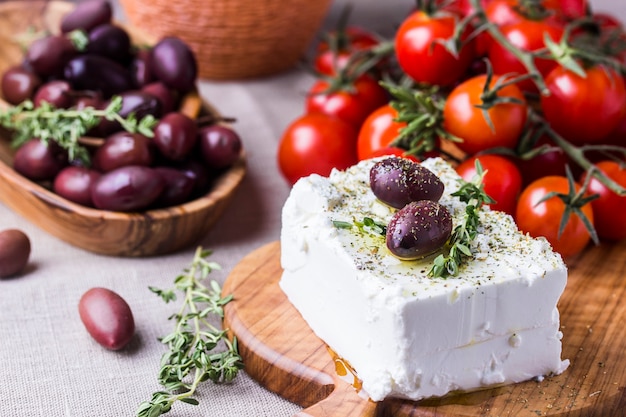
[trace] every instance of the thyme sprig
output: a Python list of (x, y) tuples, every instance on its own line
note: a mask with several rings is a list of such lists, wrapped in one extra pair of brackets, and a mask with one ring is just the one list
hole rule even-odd
[(111, 100), (109, 105), (103, 109), (96, 109), (92, 107), (87, 107), (81, 110), (56, 108), (47, 102), (42, 102), (40, 106), (35, 107), (33, 101), (27, 100), (15, 106), (10, 107), (0, 113), (0, 125), (13, 131), (12, 146), (18, 147), (32, 138), (37, 138), (47, 143), (52, 140), (68, 152), (69, 160), (78, 160), (89, 166), (89, 151), (78, 141), (91, 129), (97, 126), (102, 119), (117, 122), (126, 130), (133, 133), (140, 133), (149, 137), (153, 136), (153, 128), (157, 122), (155, 118), (149, 115), (139, 120), (132, 114), (125, 118), (119, 114), (122, 107), (122, 97), (116, 96)]
[(345, 229), (351, 229), (356, 226), (360, 231), (376, 236), (386, 236), (387, 225), (371, 218), (366, 216), (360, 221), (355, 219), (352, 223), (350, 222), (335, 220), (331, 221), (336, 228)]
[[(223, 307), (232, 300), (232, 295), (222, 296), (219, 284), (212, 279), (207, 287), (203, 282), (211, 272), (220, 268), (219, 264), (206, 260), (211, 252), (198, 247), (190, 267), (175, 279), (173, 289), (163, 290), (153, 287), (148, 288), (163, 299), (166, 303), (176, 300), (175, 289), (184, 294), (183, 302), (178, 312), (170, 317), (176, 323), (173, 332), (162, 338), (161, 342), (167, 345), (169, 350), (163, 355), (158, 380), (165, 390), (153, 393), (151, 400), (141, 403), (136, 412), (136, 417), (157, 417), (170, 411), (173, 404), (179, 401), (197, 406), (198, 402), (193, 396), (200, 383), (210, 380), (216, 383), (232, 381), (243, 367), (242, 359), (238, 352), (236, 337), (231, 343), (227, 336), (227, 330), (220, 330), (210, 323), (209, 317), (214, 316), (223, 318), (224, 312)], [(227, 349), (220, 352), (213, 352), (222, 343)]]
[(446, 278), (457, 275), (460, 267), (466, 258), (472, 257), (472, 253), (470, 247), (472, 242), (478, 233), (479, 219), (479, 211), (484, 204), (491, 204), (495, 202), (484, 190), (483, 179), (486, 173), (477, 158), (475, 165), (476, 174), (470, 182), (463, 181), (461, 187), (455, 192), (451, 194), (467, 204), (462, 220), (455, 228), (447, 244), (449, 248), (448, 255), (441, 254), (436, 257), (433, 265), (428, 274), (432, 277)]

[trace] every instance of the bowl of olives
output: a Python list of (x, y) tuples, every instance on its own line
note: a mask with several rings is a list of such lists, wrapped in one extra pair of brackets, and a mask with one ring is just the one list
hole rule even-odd
[(232, 123), (199, 97), (196, 87), (197, 68), (194, 55), (183, 41), (172, 37), (154, 40), (112, 20), (111, 4), (104, 0), (88, 0), (78, 4), (56, 1), (12, 1), (0, 3), (0, 66), (2, 99), (0, 103), (0, 201), (44, 230), (71, 244), (92, 252), (114, 256), (150, 256), (170, 253), (198, 243), (223, 213), (246, 173), (245, 151)]

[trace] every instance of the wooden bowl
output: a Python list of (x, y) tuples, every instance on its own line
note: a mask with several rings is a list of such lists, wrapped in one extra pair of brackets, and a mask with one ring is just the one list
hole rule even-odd
[[(12, 168), (14, 150), (10, 146), (10, 133), (3, 130), (0, 134), (0, 199), (7, 206), (45, 231), (71, 244), (95, 253), (114, 256), (149, 256), (169, 253), (188, 247), (201, 239), (222, 214), (245, 175), (246, 165), (244, 152), (234, 165), (214, 180), (211, 190), (205, 195), (193, 201), (177, 206), (135, 213), (112, 212), (88, 208), (69, 201), (18, 174)], [(57, 29), (61, 17), (73, 7), (71, 3), (52, 1), (14, 1), (0, 3), (0, 72), (4, 72), (9, 66), (20, 62), (24, 53), (14, 36), (26, 33), (30, 27)], [(135, 40), (151, 41), (129, 28), (127, 28)], [(205, 112), (216, 114), (215, 110), (205, 102), (201, 104)]]

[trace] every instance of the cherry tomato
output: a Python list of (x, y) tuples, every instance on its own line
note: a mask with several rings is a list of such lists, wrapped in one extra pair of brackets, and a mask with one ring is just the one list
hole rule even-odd
[(392, 142), (398, 137), (399, 132), (402, 128), (406, 127), (406, 123), (394, 121), (398, 115), (397, 111), (388, 104), (379, 108), (370, 114), (366, 119), (359, 130), (357, 144), (357, 155), (359, 160), (369, 159), (375, 156), (381, 156), (376, 154), (381, 149), (389, 147)]
[[(470, 15), (475, 11), (470, 0), (455, 0), (448, 2), (444, 0), (441, 0), (440, 3), (444, 10), (454, 13), (462, 17)], [(480, 3), (483, 9), (484, 9), (494, 0), (480, 0)]]
[(564, 17), (569, 20), (573, 20), (578, 19), (585, 17), (589, 6), (588, 0), (560, 0), (560, 6), (561, 12)]
[(552, 148), (529, 159), (517, 159), (517, 165), (522, 175), (523, 183), (523, 187), (542, 177), (551, 175), (562, 176), (566, 175), (566, 167), (569, 161), (568, 157), (562, 149), (556, 146), (546, 137), (541, 137), (533, 148), (538, 148), (545, 145), (551, 146)]
[(407, 151), (401, 148), (391, 146), (387, 147), (381, 148), (373, 152), (370, 156), (370, 158), (385, 156), (394, 156), (406, 158), (411, 160), (415, 162), (421, 161), (413, 155), (405, 153)]
[(285, 131), (280, 141), (278, 152), (278, 165), (283, 175), (290, 184), (294, 184), (299, 178), (315, 173), (325, 176), (329, 174), (333, 168), (345, 169), (357, 162), (356, 153), (356, 145), (357, 131), (352, 125), (338, 118), (318, 113), (304, 115), (292, 122)]
[[(475, 107), (483, 103), (482, 96), (484, 87), (487, 81), (487, 75), (478, 75), (467, 80), (455, 87), (447, 98), (443, 112), (445, 130), (464, 140), (456, 145), (466, 153), (473, 154), (494, 147), (514, 148), (524, 128), (527, 117), (527, 103), (521, 90), (514, 84), (509, 85), (497, 91), (497, 96), (515, 98), (519, 103), (500, 102), (485, 110), (492, 125), (491, 127), (482, 109)], [(490, 87), (494, 85), (500, 77), (495, 76), (491, 81)]]
[[(554, 42), (559, 42), (563, 36), (564, 28), (562, 24), (552, 20), (545, 20), (537, 21), (525, 19), (520, 21), (502, 26), (500, 30), (504, 36), (511, 44), (520, 49), (527, 51), (535, 51), (545, 47), (544, 38), (545, 35), (549, 36)], [(494, 74), (513, 74), (522, 75), (527, 73), (525, 66), (509, 51), (503, 47), (501, 43), (495, 42), (491, 42), (489, 48), (488, 57), (493, 67)], [(541, 75), (545, 77), (550, 71), (558, 65), (554, 60), (537, 58), (534, 63)], [(534, 92), (538, 91), (532, 79), (526, 79), (517, 84), (524, 91)]]
[[(565, 258), (578, 254), (583, 250), (590, 240), (590, 236), (582, 220), (575, 213), (571, 214), (560, 236), (559, 231), (560, 223), (566, 208), (565, 204), (558, 196), (554, 196), (544, 201), (539, 201), (549, 193), (554, 192), (562, 194), (568, 194), (569, 186), (567, 178), (563, 176), (547, 176), (533, 182), (523, 190), (518, 200), (515, 218), (519, 228), (522, 232), (527, 233), (534, 237), (544, 236), (555, 250)], [(587, 204), (580, 209), (593, 225), (594, 217), (591, 204)], [(576, 191), (580, 190), (580, 185), (575, 183)]]
[(318, 45), (317, 52), (314, 61), (314, 68), (318, 73), (331, 76), (336, 75), (338, 71), (344, 68), (352, 55), (356, 52), (368, 49), (380, 43), (375, 35), (361, 28), (352, 26), (342, 31), (337, 31), (329, 33), (329, 40), (322, 42)]
[[(594, 177), (590, 179), (589, 187), (588, 189), (590, 194), (598, 194), (599, 198), (591, 201), (595, 220), (595, 229), (601, 239), (616, 241), (626, 238), (626, 196), (620, 196), (611, 190)], [(615, 161), (609, 160), (605, 160), (595, 164), (599, 170), (622, 187), (626, 187), (626, 167)], [(586, 179), (584, 174), (581, 179), (581, 184)]]
[(618, 126), (622, 119), (626, 110), (626, 88), (622, 78), (614, 69), (597, 65), (584, 70), (587, 74), (584, 78), (560, 66), (554, 69), (544, 80), (551, 94), (541, 97), (541, 103), (546, 121), (550, 124), (552, 128), (566, 139), (577, 145), (600, 142)]
[(357, 79), (350, 88), (338, 91), (328, 92), (331, 87), (331, 81), (321, 79), (316, 82), (311, 88), (305, 104), (307, 113), (323, 113), (340, 118), (350, 123), (358, 129), (369, 114), (388, 101), (388, 96), (386, 90), (373, 78), (369, 76), (362, 76)]
[(484, 191), (497, 202), (490, 205), (491, 209), (501, 211), (514, 216), (517, 203), (517, 199), (521, 191), (522, 185), (522, 177), (516, 165), (511, 161), (503, 156), (492, 154), (483, 155), (470, 157), (457, 166), (456, 171), (465, 181), (471, 181), (476, 174), (475, 161), (478, 159), (485, 173), (483, 180)]
[(449, 86), (458, 81), (468, 68), (474, 56), (472, 43), (461, 49), (456, 57), (447, 50), (441, 43), (448, 40), (453, 36), (458, 19), (452, 14), (443, 14), (430, 16), (420, 10), (409, 15), (403, 22), (395, 34), (395, 49), (398, 62), (405, 73), (418, 83), (425, 83), (433, 85)]

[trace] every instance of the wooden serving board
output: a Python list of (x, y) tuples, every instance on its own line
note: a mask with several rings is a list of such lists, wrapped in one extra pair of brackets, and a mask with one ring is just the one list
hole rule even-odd
[(226, 306), (225, 325), (237, 338), (247, 373), (264, 387), (305, 408), (298, 416), (331, 417), (362, 416), (434, 417), (453, 416), (543, 416), (626, 417), (626, 255), (626, 243), (612, 246), (606, 245), (591, 248), (578, 258), (569, 262), (569, 281), (559, 304), (563, 334), (563, 358), (569, 358), (572, 365), (562, 374), (539, 382), (533, 381), (478, 392), (416, 402), (391, 400), (376, 403), (360, 398), (352, 386), (337, 377), (334, 363), (324, 343), (315, 336), (278, 286), (282, 271), (279, 260), (280, 246), (276, 241), (258, 249), (243, 259), (232, 271), (224, 285), (223, 293), (234, 295), (234, 300)]

